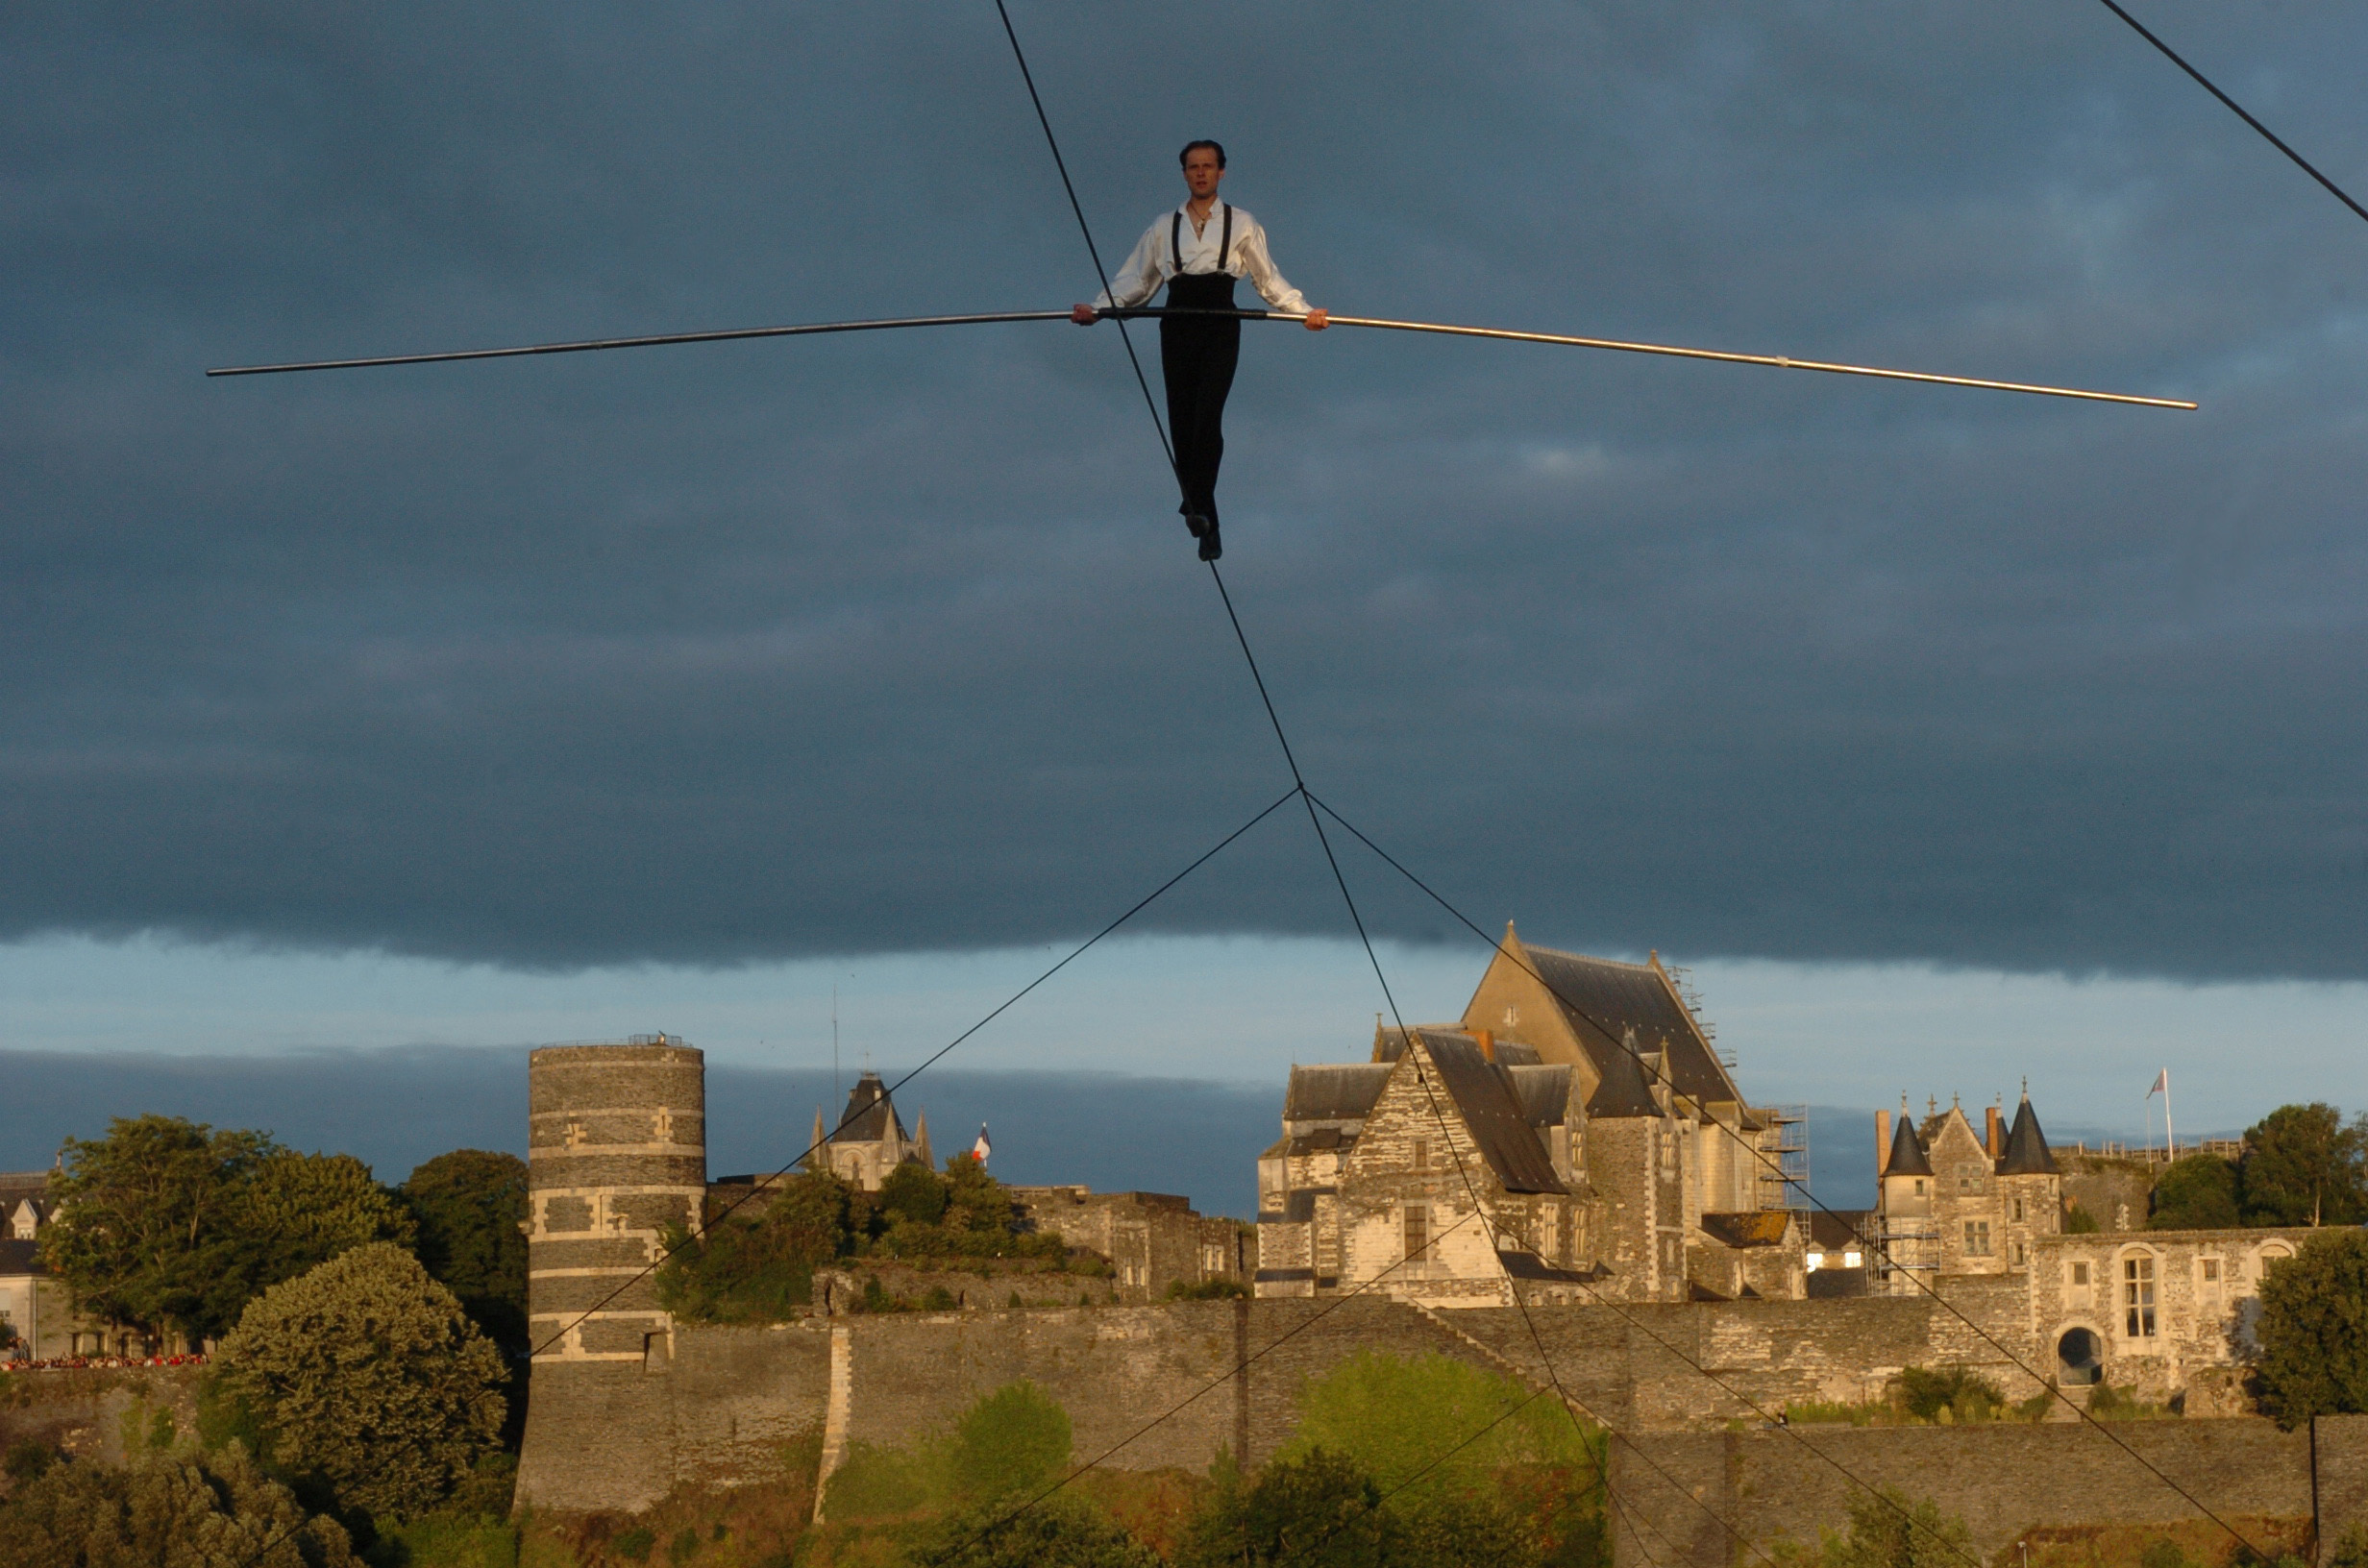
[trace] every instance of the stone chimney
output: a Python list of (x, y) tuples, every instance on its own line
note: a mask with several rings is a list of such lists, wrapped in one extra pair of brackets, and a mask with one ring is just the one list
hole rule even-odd
[(1887, 1110), (1878, 1110), (1875, 1122), (1877, 1152), (1877, 1172), (1879, 1179), (1883, 1174), (1887, 1164), (1891, 1141), (1890, 1114)]
[(1986, 1109), (1986, 1149), (1992, 1159), (2003, 1158), (2004, 1140), (2000, 1109), (1996, 1104)]
[(1493, 1063), (1495, 1059), (1493, 1033), (1491, 1029), (1474, 1030), (1474, 1038), (1485, 1060)]

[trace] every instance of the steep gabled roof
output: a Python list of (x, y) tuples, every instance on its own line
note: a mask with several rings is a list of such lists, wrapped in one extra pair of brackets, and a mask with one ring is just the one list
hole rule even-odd
[(1386, 1085), (1393, 1067), (1385, 1064), (1293, 1066), (1289, 1079), (1283, 1116), (1286, 1123), (1312, 1121), (1360, 1121), (1366, 1117)]
[(1652, 1092), (1643, 1067), (1631, 1050), (1619, 1049), (1602, 1061), (1600, 1082), (1585, 1108), (1590, 1118), (1658, 1117), (1664, 1113)]
[(892, 1127), (899, 1142), (905, 1140), (906, 1134), (886, 1089), (876, 1072), (865, 1071), (851, 1091), (840, 1128), (830, 1137), (832, 1142), (876, 1142), (885, 1140)]
[(1508, 1069), (1485, 1059), (1475, 1042), (1462, 1035), (1422, 1031), (1422, 1044), (1467, 1129), (1501, 1187), (1513, 1192), (1558, 1193), (1567, 1191), (1527, 1120)]
[(1499, 1065), (1505, 1067), (1525, 1118), (1531, 1126), (1542, 1128), (1563, 1125), (1567, 1117), (1572, 1075), (1575, 1069), (1571, 1065), (1537, 1066), (1512, 1065), (1503, 1063), (1500, 1049)]
[(1998, 1174), (2056, 1174), (2058, 1169), (2026, 1092), (2021, 1099), (2007, 1139), (2006, 1150), (1998, 1164)]
[(1899, 1118), (1889, 1153), (1881, 1175), (1886, 1176), (1933, 1176), (1933, 1171), (1923, 1144), (1917, 1135), (1912, 1117), (1904, 1114)]
[(0, 1238), (0, 1277), (34, 1275), (47, 1273), (38, 1257), (38, 1243), (35, 1241)]
[(1664, 1051), (1663, 1070), (1671, 1089), (1698, 1102), (1740, 1101), (1742, 1097), (1661, 969), (1656, 965), (1634, 965), (1522, 944), (1529, 965), (1546, 987), (1599, 1074), (1607, 1077), (1616, 1057), (1627, 1054), (1620, 1041), (1631, 1031), (1641, 1049)]

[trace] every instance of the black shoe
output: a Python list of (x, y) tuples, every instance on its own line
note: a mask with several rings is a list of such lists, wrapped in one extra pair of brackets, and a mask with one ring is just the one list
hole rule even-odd
[(1201, 537), (1198, 551), (1198, 558), (1204, 562), (1214, 562), (1221, 556), (1222, 549), (1221, 533), (1215, 521), (1211, 520), (1205, 532)]
[(1189, 531), (1196, 539), (1202, 538), (1215, 530), (1216, 525), (1213, 519), (1197, 510), (1186, 511), (1186, 521)]

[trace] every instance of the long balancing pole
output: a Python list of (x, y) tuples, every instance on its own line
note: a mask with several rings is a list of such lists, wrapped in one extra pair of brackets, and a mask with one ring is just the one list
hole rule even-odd
[[(1883, 379), (2182, 410), (2197, 409), (2195, 402), (2094, 390), (1634, 341), (1332, 314), (1330, 325), (1583, 348)], [(211, 368), (205, 373), (210, 378), (397, 366), (898, 329), (1066, 320), (1068, 311), (1050, 310), (889, 318), (570, 341), (496, 348)], [(1301, 316), (1260, 310), (1179, 310), (1143, 307), (1102, 311), (1106, 317), (1136, 319), (1171, 315), (1227, 316), (1252, 321), (1301, 322)]]

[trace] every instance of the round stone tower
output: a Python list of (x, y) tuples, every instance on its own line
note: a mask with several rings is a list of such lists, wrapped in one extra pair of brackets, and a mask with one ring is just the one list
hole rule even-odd
[(672, 1324), (646, 1271), (661, 1255), (669, 1227), (698, 1228), (706, 1188), (703, 1052), (663, 1034), (633, 1037), (626, 1043), (555, 1046), (534, 1050), (530, 1057), (530, 1141), (529, 1306), (537, 1374), (549, 1364), (670, 1360)]

